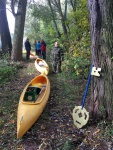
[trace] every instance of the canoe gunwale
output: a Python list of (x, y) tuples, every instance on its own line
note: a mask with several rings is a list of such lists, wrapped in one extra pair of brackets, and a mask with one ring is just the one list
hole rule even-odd
[[(30, 101), (25, 101), (24, 98), (25, 93), (27, 89), (31, 84), (33, 80), (29, 82), (23, 91), (21, 95), (22, 102), (21, 100), (21, 102), (26, 105), (36, 105), (40, 104), (43, 100), (47, 92), (48, 86), (49, 84), (50, 86), (49, 79), (48, 81), (46, 76), (41, 74), (41, 75), (38, 76), (44, 76), (46, 80), (46, 84), (44, 84), (44, 88), (45, 87), (40, 94), (34, 103), (34, 101), (28, 102)], [(41, 95), (43, 95), (41, 99), (40, 98), (39, 96), (40, 96), (42, 92), (45, 92)], [(40, 88), (43, 88), (43, 84), (42, 87)], [(37, 86), (36, 86), (34, 87), (39, 87)], [(47, 86), (45, 86), (45, 85), (46, 85)], [(38, 100), (39, 99), (41, 100)]]
[[(45, 60), (41, 59), (42, 58), (37, 58), (35, 61), (35, 66), (38, 71), (43, 74), (47, 75), (49, 71), (49, 67)], [(40, 62), (44, 62), (45, 65), (44, 66), (40, 66), (39, 63)]]

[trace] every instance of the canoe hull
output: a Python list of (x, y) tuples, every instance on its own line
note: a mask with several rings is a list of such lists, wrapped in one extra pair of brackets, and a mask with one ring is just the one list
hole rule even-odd
[[(37, 58), (35, 61), (35, 66), (38, 71), (42, 74), (48, 75), (49, 71), (49, 67), (47, 63), (45, 63), (47, 62), (40, 58)], [(41, 66), (41, 64), (42, 64), (42, 65)]]
[[(30, 50), (30, 59), (37, 59), (38, 57), (39, 56), (35, 55), (35, 52), (31, 52)], [(23, 54), (26, 54), (26, 50), (23, 50)]]
[[(43, 75), (39, 75), (30, 82), (27, 85), (24, 89), (20, 97), (19, 105), (18, 105), (17, 122), (17, 138), (21, 138), (31, 127), (36, 121), (40, 116), (44, 109), (47, 103), (49, 97), (50, 91), (50, 83), (47, 77)], [(28, 88), (31, 83), (35, 84), (36, 87), (36, 83), (37, 84), (39, 88), (38, 82), (39, 84), (39, 82), (44, 85), (46, 85), (36, 101), (37, 102), (27, 102), (24, 100), (24, 96), (27, 88)], [(40, 80), (41, 78), (41, 82)]]
[(35, 55), (35, 56), (30, 55), (30, 59), (32, 59), (33, 60), (38, 58), (39, 57)]

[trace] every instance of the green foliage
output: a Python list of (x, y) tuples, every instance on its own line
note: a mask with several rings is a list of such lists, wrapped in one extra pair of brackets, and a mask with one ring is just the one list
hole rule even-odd
[(106, 118), (105, 113), (106, 115), (106, 111), (105, 107), (101, 106), (99, 108), (99, 113), (102, 117), (103, 115), (103, 118)]
[(50, 12), (48, 5), (43, 5), (43, 4), (39, 2), (39, 3), (34, 4), (30, 5), (29, 6), (27, 11), (25, 27), (25, 36), (30, 38), (32, 40), (30, 40), (33, 47), (34, 47), (33, 42), (34, 44), (34, 40), (39, 40), (43, 39), (49, 46), (50, 40), (51, 39), (56, 35), (56, 30), (55, 32), (54, 28)]
[(62, 67), (63, 72), (72, 77), (73, 78), (77, 79), (80, 78), (87, 78), (90, 66), (90, 61), (87, 59), (81, 56), (75, 57), (71, 54), (73, 53), (68, 54), (70, 53), (65, 53), (65, 59), (63, 64)]
[(30, 67), (25, 69), (25, 73), (26, 75), (30, 75), (34, 73), (36, 69), (35, 67), (31, 66)]
[(74, 150), (75, 148), (73, 142), (74, 141), (69, 140), (65, 142), (63, 146), (62, 150)]
[(68, 35), (69, 41), (64, 42), (66, 43), (68, 47), (68, 52), (66, 48), (66, 51), (68, 53), (65, 53), (65, 61), (63, 65), (63, 70), (71, 76), (77, 79), (80, 78), (85, 77), (85, 79), (88, 75), (90, 64), (90, 34), (89, 29), (88, 14), (87, 5), (85, 0), (79, 0), (81, 1), (77, 1), (77, 5), (76, 12), (70, 11), (69, 16), (68, 14), (68, 19), (66, 23), (70, 26), (70, 31)]
[(2, 83), (6, 82), (13, 77), (13, 76), (16, 72), (16, 71), (15, 67), (7, 66), (1, 68), (0, 66), (0, 83)]
[(113, 124), (113, 120), (112, 122), (109, 122), (105, 120), (101, 121), (99, 124), (98, 122), (98, 126), (101, 130), (100, 134), (104, 136), (106, 136), (106, 140), (109, 139), (107, 140), (111, 140), (111, 138), (113, 143), (113, 137), (112, 139), (113, 135), (113, 126), (112, 128)]
[(18, 69), (21, 69), (22, 67), (21, 63), (19, 62), (14, 62), (16, 63), (12, 62), (11, 62), (4, 58), (5, 59), (1, 58), (3, 59), (0, 59), (0, 83), (1, 85), (13, 79), (14, 76), (18, 73)]
[(50, 10), (48, 6), (49, 5), (38, 4), (40, 3), (32, 5), (29, 7), (32, 11), (32, 14), (30, 15), (34, 16), (34, 17), (42, 20), (48, 24), (49, 24), (49, 23), (52, 19)]

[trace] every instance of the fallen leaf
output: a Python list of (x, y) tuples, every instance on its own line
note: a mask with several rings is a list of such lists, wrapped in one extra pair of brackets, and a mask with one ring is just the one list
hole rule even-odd
[(95, 135), (100, 132), (100, 129), (99, 129), (92, 134)]
[(15, 122), (14, 120), (10, 120), (10, 121), (13, 125)]
[(86, 139), (86, 138), (82, 141), (87, 144), (88, 143)]

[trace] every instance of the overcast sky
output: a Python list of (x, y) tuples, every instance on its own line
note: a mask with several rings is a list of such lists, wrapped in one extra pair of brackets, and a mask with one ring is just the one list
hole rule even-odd
[(12, 33), (14, 33), (15, 20), (14, 17), (11, 12), (7, 9), (6, 8), (8, 22), (10, 31)]

